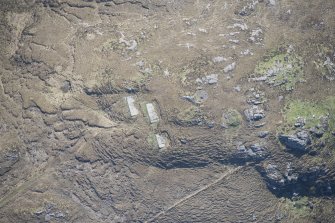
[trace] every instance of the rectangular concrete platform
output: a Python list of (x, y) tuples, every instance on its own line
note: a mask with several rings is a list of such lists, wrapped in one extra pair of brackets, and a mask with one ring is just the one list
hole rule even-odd
[(156, 138), (158, 145), (159, 148), (162, 149), (167, 148), (167, 139), (165, 137), (158, 134), (156, 134)]
[(139, 114), (139, 110), (136, 108), (135, 104), (135, 100), (133, 96), (127, 96), (126, 98), (125, 96), (126, 102), (127, 102), (130, 113), (131, 116), (134, 117), (138, 115)]
[(146, 107), (150, 121), (150, 123), (155, 123), (159, 122), (159, 117), (157, 113), (153, 104), (152, 103), (148, 103), (147, 105), (146, 103)]

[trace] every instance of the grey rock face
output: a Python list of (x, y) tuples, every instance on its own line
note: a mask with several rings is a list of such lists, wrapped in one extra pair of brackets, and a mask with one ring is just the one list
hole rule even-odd
[(237, 152), (233, 154), (232, 160), (234, 160), (238, 162), (260, 161), (265, 159), (269, 154), (266, 148), (258, 144), (253, 144), (255, 145), (247, 146), (241, 145), (237, 147)]
[(0, 176), (2, 176), (6, 173), (11, 170), (12, 166), (19, 161), (20, 157), (19, 156), (19, 151), (15, 150), (11, 151), (6, 152), (8, 153), (2, 154), (1, 153), (0, 162)]
[(268, 182), (268, 186), (275, 190), (279, 188), (284, 186), (285, 184), (285, 179), (277, 167), (277, 166), (270, 163), (264, 166), (265, 176)]
[(254, 106), (250, 108), (245, 110), (244, 113), (248, 121), (257, 121), (263, 119), (265, 116), (264, 110), (258, 107), (258, 106)]
[(289, 149), (294, 151), (301, 152), (308, 152), (308, 146), (311, 144), (311, 140), (309, 135), (308, 132), (304, 131), (300, 131), (294, 135), (280, 135), (279, 137), (279, 141)]
[(290, 162), (284, 167), (280, 168), (278, 165), (271, 163), (267, 163), (257, 167), (258, 170), (261, 174), (266, 182), (269, 189), (279, 196), (292, 196), (292, 194), (305, 195), (311, 193), (311, 188), (313, 188), (315, 194), (321, 195), (325, 195), (333, 193), (334, 181), (330, 181), (326, 178), (328, 170), (324, 167), (320, 166), (317, 166), (306, 168), (298, 165), (293, 168)]

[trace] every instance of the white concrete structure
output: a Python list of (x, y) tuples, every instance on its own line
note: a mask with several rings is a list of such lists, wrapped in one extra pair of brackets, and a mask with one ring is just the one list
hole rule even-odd
[(156, 134), (156, 138), (158, 145), (159, 148), (162, 149), (166, 148), (167, 146), (167, 139), (165, 137), (158, 134)]
[(133, 96), (128, 96), (124, 99), (126, 99), (130, 113), (131, 116), (133, 117), (138, 115), (139, 114), (139, 110), (136, 108), (135, 104), (135, 100)]
[(159, 117), (157, 113), (153, 104), (152, 103), (148, 103), (147, 105), (146, 103), (146, 106), (148, 114), (150, 121), (150, 123), (155, 123), (159, 122)]

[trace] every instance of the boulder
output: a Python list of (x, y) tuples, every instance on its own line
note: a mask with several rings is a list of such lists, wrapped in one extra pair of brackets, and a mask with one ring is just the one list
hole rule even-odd
[(310, 129), (310, 133), (314, 135), (315, 137), (320, 138), (324, 135), (325, 131), (324, 129), (317, 126), (315, 127), (314, 127)]
[(262, 109), (258, 106), (253, 106), (250, 108), (245, 110), (244, 113), (246, 117), (246, 118), (249, 122), (252, 121), (257, 121), (263, 119), (265, 116), (264, 110)]
[(279, 141), (287, 148), (294, 151), (301, 152), (308, 152), (309, 150), (309, 145), (311, 144), (311, 140), (309, 135), (308, 132), (304, 131), (300, 131), (293, 135), (285, 135), (283, 134), (279, 136)]

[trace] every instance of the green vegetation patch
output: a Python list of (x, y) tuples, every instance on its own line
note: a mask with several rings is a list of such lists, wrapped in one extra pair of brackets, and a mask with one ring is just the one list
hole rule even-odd
[(285, 121), (284, 128), (286, 128), (286, 131), (293, 130), (295, 124), (301, 120), (304, 122), (304, 128), (309, 129), (319, 127), (323, 129), (324, 133), (321, 139), (325, 141), (329, 145), (334, 145), (335, 141), (335, 137), (332, 135), (335, 130), (335, 97), (333, 96), (327, 98), (323, 101), (315, 102), (296, 100), (289, 101), (284, 110), (284, 117)]
[(230, 127), (237, 127), (241, 124), (242, 120), (242, 117), (239, 112), (233, 109), (228, 109), (224, 111), (222, 118), (222, 126), (227, 128)]
[(334, 48), (330, 46), (320, 45), (318, 47), (319, 57), (314, 63), (315, 65), (317, 70), (321, 75), (329, 80), (335, 80), (335, 53)]
[(303, 81), (303, 68), (304, 64), (303, 59), (292, 51), (292, 49), (281, 48), (281, 49), (272, 52), (265, 56), (263, 60), (256, 66), (254, 73), (256, 78), (260, 78), (268, 84), (272, 86), (277, 86), (284, 90), (290, 91), (294, 89), (296, 83)]
[(309, 205), (309, 198), (307, 197), (298, 197), (300, 198), (296, 198), (293, 200), (287, 198), (283, 198), (282, 203), (282, 208), (290, 217), (290, 219), (300, 219), (307, 218), (312, 216), (312, 210)]
[(151, 131), (148, 135), (147, 140), (147, 142), (150, 148), (155, 149), (159, 148), (158, 147), (157, 138), (156, 140), (156, 135), (152, 132)]
[(178, 125), (183, 126), (190, 126), (205, 125), (203, 124), (207, 123), (206, 118), (200, 108), (197, 107), (192, 105), (188, 108), (179, 112), (178, 112), (176, 116), (172, 117), (172, 122), (173, 122)]
[(310, 102), (295, 100), (297, 101), (292, 101), (287, 105), (286, 109), (285, 116), (287, 123), (291, 125), (292, 126), (296, 123), (298, 119), (302, 119), (305, 123), (307, 128), (313, 127), (319, 124), (321, 124), (320, 121), (321, 118), (327, 116), (327, 112), (326, 108), (322, 105)]

